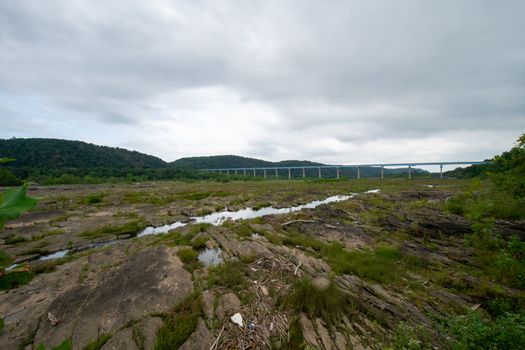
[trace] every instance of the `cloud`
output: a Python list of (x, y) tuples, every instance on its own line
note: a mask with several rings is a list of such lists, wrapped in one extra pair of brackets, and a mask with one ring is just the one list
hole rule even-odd
[(464, 1), (421, 2), (417, 1), (303, 1), (300, 6), (294, 1), (241, 2), (173, 1), (13, 1), (0, 2), (0, 137), (61, 137), (135, 149), (172, 160), (185, 156), (216, 154), (238, 154), (274, 160), (303, 159), (335, 163), (483, 159), (507, 149), (525, 129), (525, 47), (522, 43), (524, 4), (516, 2)]

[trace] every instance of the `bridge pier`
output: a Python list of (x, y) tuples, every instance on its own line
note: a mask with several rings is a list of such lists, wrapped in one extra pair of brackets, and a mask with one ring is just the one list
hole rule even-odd
[(385, 179), (384, 178), (384, 167), (381, 167), (381, 180)]
[(256, 177), (256, 171), (257, 170), (253, 169), (253, 176)]
[(336, 168), (337, 174), (337, 179), (341, 178), (340, 177), (340, 169), (338, 168)]
[(275, 169), (275, 178), (278, 179), (278, 169)]
[(291, 177), (291, 170), (292, 169), (288, 168), (288, 178), (290, 181)]
[(244, 176), (246, 176), (246, 169), (243, 169)]
[(409, 166), (408, 169), (408, 178), (411, 179), (411, 166)]
[(322, 178), (321, 169), (322, 168), (318, 168), (318, 177), (321, 178)]
[(443, 179), (443, 164), (440, 164), (440, 179)]
[(305, 178), (305, 168), (302, 168), (302, 176), (304, 180)]
[(227, 171), (227, 175), (230, 175), (229, 168)]
[(357, 179), (360, 179), (360, 167), (357, 167)]
[(237, 170), (234, 171), (235, 175), (237, 175)]
[(264, 175), (265, 180), (267, 177), (266, 169), (263, 169)]

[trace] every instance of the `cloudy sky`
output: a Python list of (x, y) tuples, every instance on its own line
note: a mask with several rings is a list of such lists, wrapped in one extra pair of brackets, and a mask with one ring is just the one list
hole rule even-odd
[(525, 130), (525, 1), (415, 1), (308, 1), (304, 0), (216, 1), (0, 0), (0, 138), (33, 137), (65, 138), (137, 150), (171, 161), (185, 156), (235, 154), (272, 160), (303, 159), (332, 163), (482, 160), (509, 148)]

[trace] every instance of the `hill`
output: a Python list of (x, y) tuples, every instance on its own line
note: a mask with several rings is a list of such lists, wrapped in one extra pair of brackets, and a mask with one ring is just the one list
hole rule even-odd
[(182, 158), (168, 164), (170, 167), (181, 168), (206, 169), (219, 168), (240, 168), (263, 167), (273, 167), (280, 166), (284, 167), (289, 166), (309, 166), (322, 165), (324, 164), (307, 161), (289, 160), (274, 162), (252, 158), (233, 155), (220, 155), (218, 156), (211, 156), (189, 157)]
[(124, 149), (105, 146), (100, 146), (79, 141), (73, 141), (57, 139), (31, 138), (25, 139), (0, 139), (0, 157), (15, 158), (14, 162), (9, 163), (9, 167), (16, 168), (60, 169), (69, 168), (87, 169), (104, 167), (120, 169), (123, 168), (161, 168), (166, 166), (166, 162), (159, 158), (141, 153), (136, 151), (131, 151)]

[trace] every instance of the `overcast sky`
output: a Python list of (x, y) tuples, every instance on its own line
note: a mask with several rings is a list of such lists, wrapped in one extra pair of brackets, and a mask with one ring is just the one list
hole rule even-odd
[(525, 1), (418, 1), (323, 1), (241, 1), (190, 1), (0, 0), (0, 138), (23, 137), (46, 137), (70, 139), (137, 150), (171, 161), (185, 156), (235, 154), (272, 160), (304, 159), (329, 163), (482, 160), (508, 149), (525, 130)]

